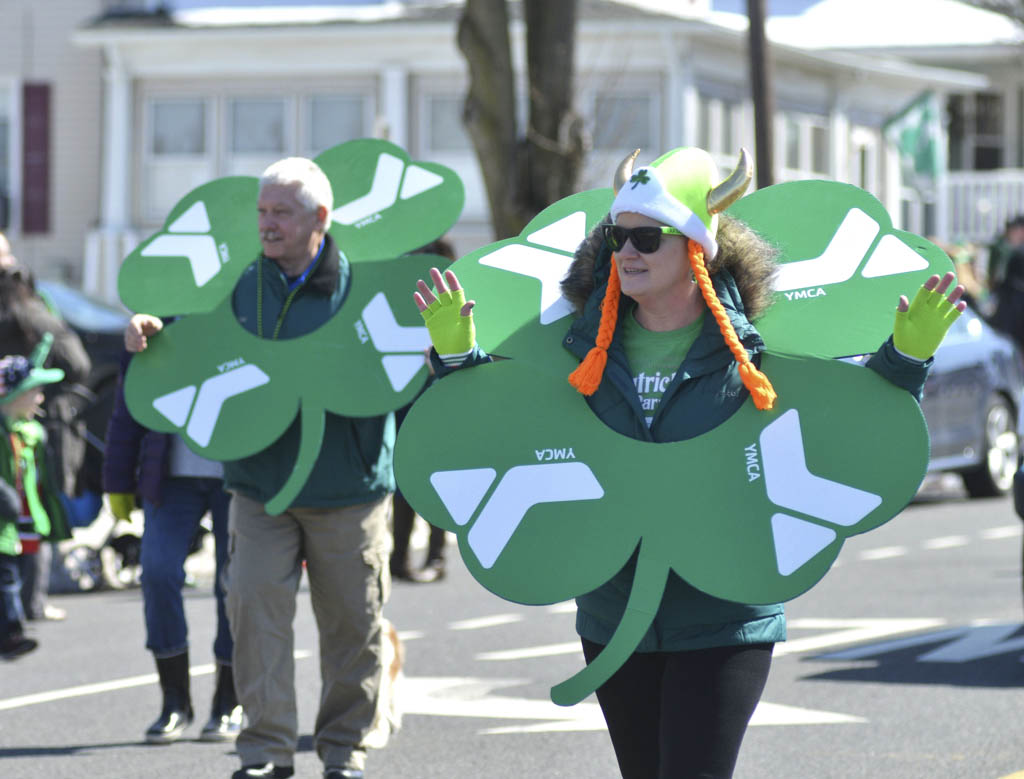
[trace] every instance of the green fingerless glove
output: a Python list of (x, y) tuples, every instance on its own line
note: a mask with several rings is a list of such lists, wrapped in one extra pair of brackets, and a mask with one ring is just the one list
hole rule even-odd
[(475, 344), (475, 328), (472, 313), (463, 317), (460, 312), (466, 301), (464, 289), (443, 292), (421, 314), (428, 329), (432, 343), (442, 361), (449, 367), (462, 363), (472, 350)]
[(961, 315), (955, 305), (950, 303), (945, 294), (927, 290), (923, 286), (918, 291), (906, 312), (896, 312), (893, 335), (893, 344), (899, 352), (918, 360), (925, 361), (932, 357), (952, 324)]
[(111, 512), (117, 519), (130, 521), (132, 511), (136, 508), (136, 504), (134, 495), (129, 493), (108, 493), (107, 496)]

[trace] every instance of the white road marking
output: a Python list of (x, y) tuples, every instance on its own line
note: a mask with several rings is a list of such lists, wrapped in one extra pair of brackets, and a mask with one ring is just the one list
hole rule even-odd
[(996, 540), (1020, 536), (1024, 530), (1020, 524), (1011, 525), (992, 528), (983, 531), (979, 534), (982, 539), (987, 540)]
[(475, 658), (479, 660), (490, 661), (505, 661), (536, 658), (570, 654), (582, 654), (581, 643), (577, 640), (564, 643), (480, 653)]
[(575, 613), (577, 609), (575, 601), (570, 600), (551, 605), (546, 608), (547, 613), (556, 614)]
[(474, 630), (521, 622), (524, 618), (523, 614), (507, 613), (478, 618), (462, 620), (450, 623), (449, 628), (453, 630)]
[(892, 546), (890, 547), (883, 547), (862, 551), (859, 555), (859, 559), (868, 561), (885, 559), (907, 555), (907, 551), (906, 547), (900, 546)]
[[(159, 681), (157, 674), (146, 674), (137, 676), (37, 693), (0, 700), (0, 711), (15, 709), (38, 704), (114, 691), (153, 684)], [(217, 669), (214, 663), (190, 667), (190, 676), (199, 676), (211, 674)], [(297, 659), (304, 659), (310, 657), (312, 653), (308, 651), (296, 651), (293, 656)]]
[[(403, 681), (401, 705), (404, 715), (467, 717), (495, 720), (535, 720), (529, 724), (502, 726), (480, 730), (481, 735), (533, 733), (603, 731), (606, 727), (598, 704), (588, 700), (571, 707), (559, 707), (547, 699), (532, 699), (501, 695), (495, 691), (524, 684), (524, 680), (508, 679), (486, 679), (467, 677), (408, 677)], [(754, 726), (859, 723), (867, 721), (855, 716), (762, 702), (758, 705), (750, 724)]]
[(927, 540), (922, 543), (923, 548), (927, 550), (937, 550), (964, 546), (968, 544), (970, 540), (965, 536), (957, 535), (940, 537)]

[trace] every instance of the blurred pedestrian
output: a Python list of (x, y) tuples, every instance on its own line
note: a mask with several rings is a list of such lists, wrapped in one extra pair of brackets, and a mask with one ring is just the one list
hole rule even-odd
[[(53, 313), (36, 291), (32, 274), (9, 255), (8, 260), (0, 263), (0, 354), (29, 354), (49, 334), (52, 344), (45, 366), (62, 370), (65, 381), (46, 390), (42, 416), (47, 435), (45, 455), (58, 492), (69, 497), (76, 494), (86, 448), (84, 422), (76, 418), (80, 400), (70, 389), (70, 385), (84, 382), (91, 371), (91, 361), (79, 337), (60, 317)], [(47, 603), (52, 552), (51, 546), (45, 542), (31, 559), (35, 567), (27, 571), (23, 585), (25, 614), (28, 619), (64, 619), (65, 612)], [(0, 252), (9, 251), (9, 243), (3, 238), (0, 242)]]
[(989, 286), (996, 299), (996, 306), (991, 323), (998, 329), (1010, 336), (1024, 350), (1024, 214), (1009, 221), (1003, 234), (990, 249), (989, 262)]
[(193, 720), (190, 686), (189, 645), (182, 590), (185, 583), (185, 562), (204, 516), (209, 512), (215, 541), (215, 568), (214, 587), (217, 627), (213, 647), (217, 673), (210, 715), (200, 734), (200, 741), (234, 741), (241, 730), (243, 712), (235, 692), (232, 660), (234, 646), (226, 612), (224, 578), (228, 555), (228, 509), (230, 497), (223, 487), (223, 465), (194, 454), (179, 436), (155, 432), (142, 427), (131, 416), (124, 401), (123, 382), (130, 355), (124, 352), (114, 406), (108, 426), (102, 478), (112, 513), (119, 519), (130, 521), (138, 493), (143, 497), (144, 525), (141, 547), (142, 586), (147, 648), (153, 653), (163, 698), (160, 714), (144, 733), (147, 743), (166, 744), (178, 740)]
[(23, 576), (27, 567), (32, 567), (41, 542), (61, 540), (69, 535), (63, 508), (45, 456), (45, 431), (36, 418), (44, 399), (42, 386), (59, 382), (65, 377), (62, 370), (41, 368), (52, 340), (48, 335), (30, 358), (19, 355), (3, 357), (0, 361), (0, 427), (4, 433), (0, 441), (0, 594), (2, 601), (0, 612), (0, 656), (10, 659), (32, 651), (38, 643), (24, 634), (25, 611), (22, 598)]

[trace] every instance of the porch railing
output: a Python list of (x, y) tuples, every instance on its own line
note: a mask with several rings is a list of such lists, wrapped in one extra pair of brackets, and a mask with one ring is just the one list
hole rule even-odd
[(1024, 214), (1024, 169), (1005, 169), (992, 171), (962, 171), (950, 172), (947, 178), (949, 218), (949, 238), (955, 241), (967, 241), (982, 245), (990, 243), (1003, 231), (1008, 220)]

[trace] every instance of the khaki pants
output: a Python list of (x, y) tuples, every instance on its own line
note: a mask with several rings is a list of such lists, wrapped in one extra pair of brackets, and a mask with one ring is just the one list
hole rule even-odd
[(371, 503), (339, 508), (294, 508), (278, 516), (267, 515), (262, 504), (235, 492), (229, 509), (230, 547), (227, 608), (234, 641), (233, 669), (236, 691), (249, 721), (236, 742), (242, 765), (261, 764), (292, 765), (298, 737), (294, 676), (294, 621), (297, 593), (305, 558), (312, 604), (318, 627), (322, 688), (313, 744), (324, 765), (362, 768), (366, 757), (363, 740), (372, 725), (380, 689), (382, 640), (381, 610), (389, 594), (390, 495)]

